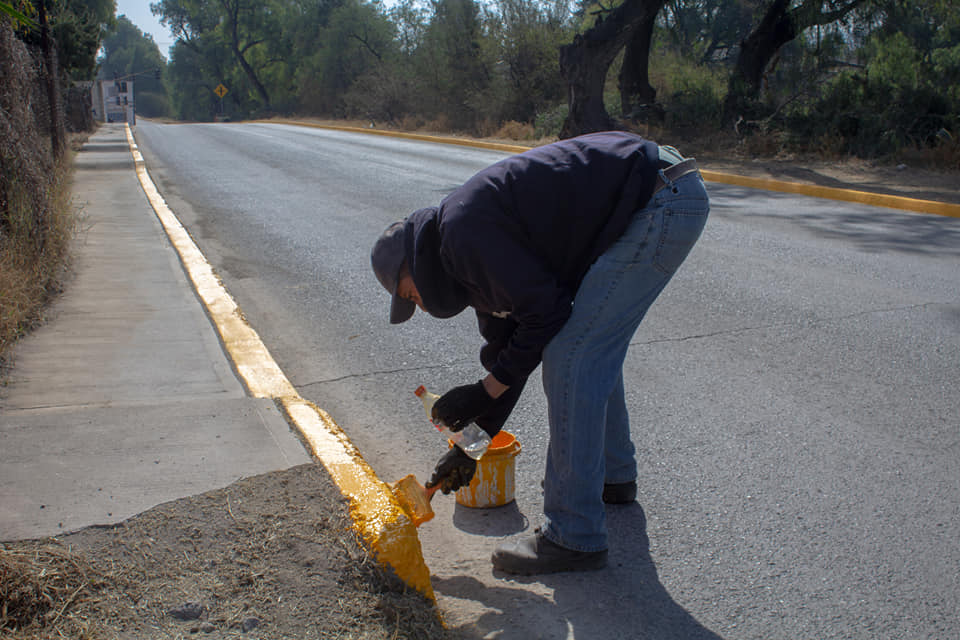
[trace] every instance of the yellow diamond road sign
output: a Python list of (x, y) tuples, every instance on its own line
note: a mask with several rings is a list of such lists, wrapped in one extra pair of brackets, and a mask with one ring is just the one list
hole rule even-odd
[(213, 90), (221, 99), (228, 93), (228, 89), (221, 83)]

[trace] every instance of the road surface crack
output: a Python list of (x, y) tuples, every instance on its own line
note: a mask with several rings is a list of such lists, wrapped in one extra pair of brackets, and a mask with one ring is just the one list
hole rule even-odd
[(462, 360), (462, 361), (440, 364), (412, 367), (404, 367), (395, 369), (377, 370), (348, 374), (334, 378), (325, 379), (302, 383), (294, 384), (298, 388), (306, 388), (314, 386), (335, 383), (349, 380), (353, 380), (383, 375), (404, 374), (412, 372), (429, 371), (464, 365), (473, 363), (472, 361)]
[(807, 329), (835, 322), (840, 322), (872, 315), (883, 313), (909, 311), (937, 306), (949, 307), (952, 303), (940, 302), (928, 302), (919, 304), (868, 310), (843, 315), (820, 318), (801, 324), (789, 322), (773, 323), (761, 325), (742, 327), (706, 333), (678, 337), (660, 338), (643, 341), (630, 342), (630, 346), (641, 346), (673, 342), (683, 342), (693, 340), (709, 339), (714, 337), (795, 326)]

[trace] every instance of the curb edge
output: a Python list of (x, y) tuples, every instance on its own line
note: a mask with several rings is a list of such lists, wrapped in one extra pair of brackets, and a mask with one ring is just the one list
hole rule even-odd
[(321, 408), (301, 397), (274, 360), (254, 329), (244, 319), (241, 311), (189, 234), (166, 204), (150, 177), (129, 125), (125, 124), (126, 135), (140, 184), (209, 316), (239, 376), (252, 396), (273, 399), (283, 411), (314, 457), (323, 464), (344, 496), (348, 499), (354, 527), (381, 563), (390, 566), (403, 581), (436, 603), (429, 572), (424, 560), (416, 528), (397, 501), (387, 484), (380, 480), (336, 422)]
[[(705, 181), (779, 192), (864, 204), (872, 206), (904, 210), (913, 212), (960, 218), (960, 205), (893, 195), (783, 181), (770, 178), (756, 178), (701, 169), (701, 174)], [(319, 124), (292, 119), (272, 119), (255, 121), (262, 123), (273, 123), (408, 139), (518, 153), (529, 150), (533, 147), (450, 137), (355, 127)]]

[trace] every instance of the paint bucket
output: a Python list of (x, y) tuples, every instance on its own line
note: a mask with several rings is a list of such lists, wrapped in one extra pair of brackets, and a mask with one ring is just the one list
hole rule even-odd
[(501, 431), (494, 436), (488, 449), (478, 462), (476, 472), (469, 485), (456, 490), (456, 503), (469, 507), (478, 508), (496, 507), (507, 504), (515, 499), (515, 459), (521, 449), (520, 444), (513, 435), (505, 431)]

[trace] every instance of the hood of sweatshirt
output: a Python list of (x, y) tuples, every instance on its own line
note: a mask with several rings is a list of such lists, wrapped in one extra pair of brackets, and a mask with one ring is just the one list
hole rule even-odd
[(442, 263), (439, 212), (439, 207), (428, 207), (413, 212), (405, 221), (404, 240), (405, 255), (412, 277), (421, 297), (425, 309), (433, 316), (439, 318), (449, 318), (458, 314), (469, 305), (468, 291), (448, 274)]

